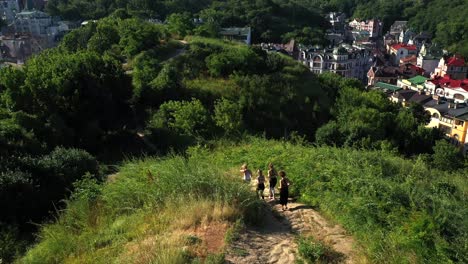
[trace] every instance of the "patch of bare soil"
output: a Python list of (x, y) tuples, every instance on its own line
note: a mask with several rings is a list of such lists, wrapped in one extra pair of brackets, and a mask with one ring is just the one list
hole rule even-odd
[(297, 246), (295, 242), (295, 238), (298, 234), (306, 236), (311, 236), (329, 246), (341, 256), (338, 262), (347, 264), (358, 263), (366, 263), (365, 259), (358, 254), (355, 241), (341, 226), (331, 223), (310, 207), (303, 204), (293, 203), (288, 204), (289, 210), (282, 211), (280, 205), (275, 203), (269, 203), (272, 209), (266, 213), (264, 217), (265, 223), (259, 227), (248, 227), (240, 234), (240, 238), (229, 246), (226, 257), (226, 263), (285, 263), (294, 263), (297, 258)]
[(211, 222), (209, 225), (205, 225), (200, 227), (198, 227), (194, 230), (193, 235), (201, 239), (201, 243), (197, 251), (197, 256), (203, 258), (211, 254), (216, 254), (221, 252), (224, 248), (225, 244), (224, 239), (228, 226), (226, 223), (215, 222)]

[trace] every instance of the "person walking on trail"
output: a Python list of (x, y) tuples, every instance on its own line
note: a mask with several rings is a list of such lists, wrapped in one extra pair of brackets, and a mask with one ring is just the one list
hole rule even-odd
[(275, 189), (277, 182), (277, 173), (272, 163), (269, 163), (268, 177), (269, 179), (269, 187), (270, 197), (269, 195), (270, 200), (274, 200), (275, 198)]
[(289, 193), (289, 188), (290, 182), (288, 178), (286, 178), (286, 174), (284, 171), (280, 171), (279, 174), (279, 175), (281, 178), (279, 187), (280, 191), (280, 204), (282, 205), (282, 209), (285, 210), (289, 209), (288, 208), (287, 206)]
[(257, 188), (256, 190), (258, 197), (264, 199), (265, 180), (265, 178), (263, 174), (262, 170), (258, 169), (257, 174), (258, 174), (257, 179)]
[(246, 183), (250, 183), (252, 174), (250, 170), (248, 168), (247, 164), (243, 164), (241, 167), (240, 173), (241, 171), (243, 174), (243, 179)]

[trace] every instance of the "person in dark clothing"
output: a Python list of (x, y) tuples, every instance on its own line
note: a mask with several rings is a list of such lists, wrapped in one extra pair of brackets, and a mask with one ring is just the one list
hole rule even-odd
[(258, 197), (264, 199), (264, 195), (265, 183), (265, 178), (262, 172), (263, 171), (259, 169), (257, 172), (258, 173), (257, 180), (257, 189), (256, 189)]
[(269, 166), (268, 174), (269, 182), (269, 187), (270, 197), (269, 195), (270, 200), (274, 200), (275, 198), (275, 189), (277, 182), (277, 173), (272, 163), (270, 163)]
[(287, 205), (288, 201), (289, 189), (290, 182), (288, 178), (286, 178), (286, 174), (284, 171), (280, 171), (279, 174), (279, 175), (281, 178), (279, 187), (280, 189), (280, 204), (282, 205), (282, 209), (285, 210), (289, 209), (288, 208)]

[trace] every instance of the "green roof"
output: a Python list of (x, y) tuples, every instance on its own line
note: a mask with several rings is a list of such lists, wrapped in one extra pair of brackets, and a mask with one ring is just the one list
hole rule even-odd
[(395, 85), (390, 84), (382, 82), (377, 82), (375, 85), (375, 87), (388, 90), (395, 91), (401, 90), (402, 88)]
[(407, 80), (413, 84), (413, 85), (417, 85), (424, 84), (429, 78), (424, 77), (424, 76), (419, 75), (417, 76), (416, 76), (412, 78), (411, 78)]

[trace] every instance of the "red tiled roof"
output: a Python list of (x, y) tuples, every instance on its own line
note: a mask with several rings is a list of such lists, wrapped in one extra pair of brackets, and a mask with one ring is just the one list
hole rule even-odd
[(459, 67), (461, 67), (465, 65), (465, 61), (462, 57), (454, 56), (452, 57), (450, 57), (447, 61), (447, 65)]
[(446, 75), (447, 76), (442, 77), (438, 77), (431, 80), (429, 81), (436, 85), (440, 85), (441, 87), (450, 88), (461, 88), (466, 91), (468, 92), (468, 79), (460, 80), (455, 80)]
[(396, 50), (399, 50), (400, 48), (404, 48), (408, 50), (417, 50), (417, 47), (414, 45), (410, 45), (399, 43), (401, 44), (394, 44), (390, 47)]

